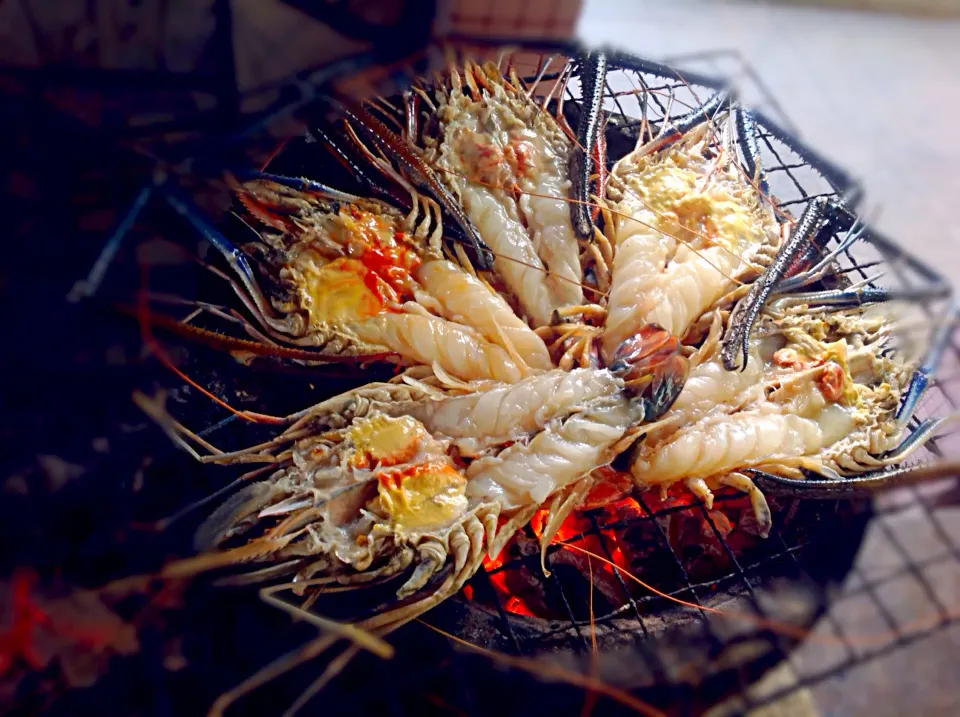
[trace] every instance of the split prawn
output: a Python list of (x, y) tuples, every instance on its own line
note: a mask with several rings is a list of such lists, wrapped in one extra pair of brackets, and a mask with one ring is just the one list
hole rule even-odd
[[(218, 507), (197, 533), (198, 556), (169, 564), (162, 575), (172, 579), (242, 563), (260, 564), (240, 580), (246, 582), (292, 577), (289, 586), (304, 594), (317, 595), (330, 586), (371, 585), (404, 575), (397, 607), (357, 621), (355, 627), (378, 637), (390, 632), (457, 592), (488, 557), (496, 556), (512, 535), (548, 503), (550, 516), (541, 542), (544, 550), (565, 516), (582, 501), (597, 479), (592, 470), (615, 459), (622, 437), (631, 427), (659, 416), (674, 400), (680, 384), (661, 381), (655, 368), (669, 352), (650, 350), (664, 345), (663, 330), (649, 329), (624, 344), (609, 369), (548, 370), (511, 384), (489, 381), (451, 382), (413, 370), (388, 383), (365, 386), (299, 413), (285, 433), (267, 445), (233, 453), (208, 455), (201, 460), (221, 464), (263, 462), (277, 467), (268, 479), (246, 486)], [(165, 421), (162, 407), (141, 396), (141, 405), (158, 420)], [(240, 695), (260, 682), (256, 675), (232, 693)]]
[(425, 156), (440, 172), (495, 255), (493, 268), (534, 328), (551, 324), (556, 309), (583, 304), (583, 277), (579, 242), (570, 220), (568, 168), (574, 145), (548, 113), (518, 88), (519, 79), (508, 82), (497, 67), (468, 63), (461, 71), (451, 68), (444, 83), (435, 87), (437, 131), (423, 138)]
[(880, 316), (865, 317), (860, 310), (833, 310), (805, 306), (773, 307), (761, 316), (758, 335), (751, 345), (743, 372), (729, 373), (723, 364), (723, 350), (714, 342), (712, 356), (692, 370), (684, 391), (634, 454), (631, 471), (637, 486), (666, 488), (681, 480), (710, 507), (713, 489), (726, 484), (749, 493), (764, 533), (770, 529), (770, 513), (763, 496), (749, 477), (759, 471), (803, 482), (810, 473), (838, 481), (899, 463), (931, 436), (940, 423), (936, 419), (908, 438), (902, 407), (910, 398), (909, 390), (916, 366), (891, 349), (888, 323)]
[[(656, 323), (679, 337), (718, 299), (736, 285), (735, 276), (748, 271), (779, 245), (779, 226), (769, 207), (737, 168), (732, 147), (732, 122), (726, 121), (725, 136), (717, 151), (715, 132), (710, 116), (702, 109), (691, 114), (698, 122), (674, 144), (651, 153), (651, 143), (643, 144), (617, 162), (611, 175), (608, 196), (613, 212), (605, 230), (616, 251), (601, 350), (605, 355), (616, 349), (619, 342), (646, 323)], [(676, 122), (685, 129), (689, 123), (682, 119)]]
[[(546, 345), (485, 282), (443, 256), (440, 244), (442, 232), (437, 207), (424, 200), (427, 211), (417, 220), (416, 204), (407, 217), (383, 202), (327, 193), (300, 190), (273, 179), (256, 179), (235, 186), (243, 204), (265, 227), (256, 242), (244, 248), (262, 256), (268, 299), (257, 282), (231, 283), (267, 337), (250, 327), (255, 337), (317, 350), (317, 362), (346, 357), (361, 361), (391, 356), (402, 365), (437, 365), (444, 371), (463, 380), (491, 378), (511, 383), (532, 372), (553, 367)], [(216, 234), (221, 245), (229, 242), (201, 218), (195, 218), (207, 235)]]

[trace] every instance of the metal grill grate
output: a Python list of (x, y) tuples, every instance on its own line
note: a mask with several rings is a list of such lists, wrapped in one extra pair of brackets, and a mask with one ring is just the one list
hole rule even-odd
[[(641, 574), (654, 585), (674, 584), (667, 594), (710, 609), (733, 601), (733, 610), (748, 618), (718, 619), (703, 610), (678, 610), (657, 595), (638, 595), (619, 568), (612, 574), (624, 597), (622, 603), (595, 617), (594, 627), (606, 650), (621, 651), (627, 643), (634, 688), (664, 705), (692, 707), (722, 696), (735, 698), (740, 709), (749, 709), (836, 674), (838, 668), (795, 676), (792, 682), (760, 695), (751, 685), (764, 668), (790, 658), (798, 641), (795, 634), (784, 638), (776, 627), (785, 624), (794, 631), (810, 628), (823, 612), (846, 656), (840, 669), (848, 669), (927, 633), (904, 634), (872, 582), (844, 595), (844, 599), (868, 598), (883, 618), (883, 629), (892, 631), (889, 643), (878, 652), (862, 653), (828, 608), (864, 532), (863, 514), (829, 503), (780, 505), (776, 520), (813, 521), (819, 532), (805, 535), (789, 521), (764, 542), (749, 548), (735, 547), (725, 534), (729, 526), (718, 525), (729, 507), (746, 501), (730, 494), (718, 499), (719, 510), (709, 513), (701, 503), (668, 505), (640, 496), (636, 503), (640, 516), (615, 519), (601, 511), (588, 512), (589, 528), (564, 541), (577, 546), (593, 540), (608, 561), (619, 548), (616, 539), (639, 527), (650, 547), (640, 562), (649, 569)], [(510, 559), (474, 579), (470, 589), (485, 596), (495, 618), (466, 627), (481, 600), (463, 604), (467, 616), (453, 619), (463, 633), (466, 628), (476, 642), (525, 656), (565, 650), (582, 656), (590, 654), (592, 638), (587, 616), (585, 575), (564, 571), (555, 563), (565, 548), (561, 543), (550, 550), (553, 573), (549, 579), (535, 578), (540, 559), (535, 551)], [(679, 79), (669, 68), (627, 57), (608, 76), (606, 110), (622, 119), (617, 131), (634, 140), (643, 116), (657, 128), (664, 118), (683, 115), (722, 83), (692, 72)], [(762, 155), (772, 190), (781, 200), (779, 207), (798, 217), (809, 201), (818, 196), (843, 197), (852, 205), (859, 199), (859, 188), (844, 172), (821, 158), (762, 113), (760, 117)], [(889, 265), (896, 285), (915, 286), (941, 282), (938, 276), (900, 252), (895, 245), (872, 233), (868, 241), (846, 253), (844, 267), (868, 279), (867, 264)], [(687, 561), (666, 534), (664, 524), (695, 515), (721, 552), (717, 559), (724, 567), (697, 579), (690, 574)], [(552, 620), (520, 617), (502, 601), (506, 593), (493, 583), (512, 573), (523, 573), (523, 581), (533, 581), (556, 610)], [(849, 546), (832, 575), (811, 561), (823, 558), (823, 545), (840, 540)], [(919, 579), (927, 596), (936, 594), (921, 572), (923, 565), (912, 561), (888, 581), (907, 574)], [(777, 605), (791, 593), (806, 593), (808, 603), (797, 616)], [(719, 659), (733, 647), (748, 645), (749, 658)], [(577, 101), (578, 83), (575, 77), (566, 85), (567, 101)], [(693, 660), (700, 674), (694, 680), (683, 674), (683, 665)], [(940, 605), (934, 630), (950, 619), (946, 607)], [(787, 579), (787, 587), (770, 587), (779, 578)], [(649, 570), (650, 565), (665, 569), (672, 577)], [(704, 656), (690, 657), (699, 649)]]
[[(950, 580), (956, 580), (960, 531), (930, 507), (942, 486), (896, 490), (876, 500), (874, 517), (867, 525), (868, 509), (861, 504), (783, 503), (776, 512), (775, 530), (765, 543), (743, 547), (731, 544), (717, 515), (698, 503), (665, 505), (651, 496), (638, 496), (634, 516), (613, 518), (602, 510), (586, 513), (587, 528), (565, 540), (574, 545), (594, 540), (609, 561), (620, 547), (610, 536), (635, 530), (644, 545), (642, 576), (671, 595), (708, 608), (732, 602), (736, 610), (754, 615), (753, 622), (716, 619), (703, 610), (672, 607), (666, 600), (634, 589), (620, 569), (612, 569), (611, 578), (626, 598), (595, 619), (595, 631), (609, 660), (596, 666), (602, 678), (677, 711), (692, 710), (728, 697), (734, 712), (769, 703), (803, 687), (816, 685), (915, 642), (956, 621), (950, 609)], [(587, 670), (583, 658), (592, 651), (584, 576), (559, 565), (563, 545), (551, 547), (552, 578), (537, 581), (543, 593), (558, 609), (557, 619), (526, 619), (507, 610), (494, 583), (513, 570), (531, 576), (539, 570), (539, 555), (515, 556), (496, 568), (482, 571), (470, 584), (476, 599), (454, 601), (428, 618), (475, 642), (523, 656), (548, 654), (546, 660)], [(730, 62), (730, 55), (691, 57), (681, 65), (708, 65), (704, 73), (684, 72), (684, 81), (663, 66), (631, 58), (609, 76), (606, 110), (624, 117), (621, 132), (637, 131), (642, 115), (656, 125), (665, 115), (678, 116), (721, 84), (717, 63)], [(759, 98), (762, 152), (773, 190), (795, 216), (813, 196), (842, 195), (853, 205), (860, 198), (857, 186), (846, 174), (807, 148), (787, 130), (774, 101), (759, 83), (749, 87)], [(437, 681), (455, 675), (445, 704), (468, 713), (486, 713), (495, 686), (516, 678), (479, 668), (475, 660), (431, 643), (438, 668), (389, 668), (362, 662), (346, 678), (341, 694), (362, 699), (350, 686), (373, 673), (382, 687), (361, 697), (374, 706), (392, 689), (411, 700), (391, 706), (396, 711), (410, 710)], [(865, 264), (878, 261), (889, 270), (884, 283), (908, 286), (929, 285), (943, 280), (876, 233), (847, 252), (845, 265), (867, 278)], [(122, 283), (120, 239), (149, 238), (151, 225), (183, 232), (162, 203), (141, 201), (138, 193), (130, 221), (120, 221), (91, 277), (96, 291), (107, 270)], [(704, 538), (716, 542), (724, 569), (704, 576), (690, 569), (694, 562), (671, 542), (669, 525), (691, 515), (704, 526)], [(956, 409), (953, 381), (960, 372), (960, 350), (954, 337), (944, 360), (943, 380), (931, 388), (917, 415), (921, 418)], [(222, 381), (222, 396), (234, 402), (241, 390), (250, 393), (251, 378), (201, 355), (191, 356), (190, 375)], [(849, 604), (855, 613), (873, 612), (890, 638), (865, 651), (849, 632)], [(916, 628), (906, 623), (888, 593), (908, 586), (930, 604), (931, 621)], [(800, 640), (755, 623), (759, 620), (784, 622), (808, 630), (822, 613), (814, 634), (837, 651), (828, 661)], [(217, 443), (248, 444), (257, 431), (219, 415), (201, 434)], [(787, 683), (759, 690), (754, 682), (769, 666), (791, 661), (795, 673)], [(905, 517), (943, 548), (925, 555), (900, 525)], [(183, 409), (198, 421), (214, 415), (204, 399), (187, 393), (181, 397)], [(956, 453), (950, 439), (932, 442), (922, 457)], [(719, 495), (720, 513), (743, 509), (742, 497)], [(790, 595), (806, 595), (797, 616), (777, 603)], [(876, 541), (887, 544), (889, 555), (879, 567), (870, 562), (877, 554)], [(500, 710), (519, 713), (530, 708), (522, 702), (501, 705)], [(566, 89), (574, 101), (578, 86), (575, 78)], [(738, 648), (749, 649), (747, 657), (730, 656)], [(698, 677), (692, 680), (684, 667), (692, 664)], [(181, 266), (172, 283), (183, 286)], [(749, 79), (757, 74), (744, 65), (742, 74)], [(936, 307), (925, 307), (931, 317), (941, 315)], [(866, 540), (855, 564), (854, 555), (861, 540)], [(260, 405), (277, 410), (265, 397)], [(534, 704), (549, 704), (542, 695)]]
[[(876, 516), (869, 524), (866, 543), (842, 586), (811, 578), (805, 555), (836, 539), (856, 542), (863, 527), (838, 526), (802, 541), (775, 529), (761, 558), (746, 563), (730, 545), (703, 505), (653, 510), (641, 496), (638, 502), (644, 514), (635, 523), (652, 523), (674, 511), (699, 512), (729, 559), (730, 570), (700, 584), (689, 576), (679, 555), (658, 525), (655, 529), (661, 551), (670, 557), (682, 583), (668, 594), (701, 605), (715, 604), (704, 593), (720, 584), (725, 592), (741, 592), (760, 621), (791, 622), (777, 606), (766, 603), (759, 591), (774, 573), (790, 574), (796, 589), (812, 585), (820, 592), (824, 614), (803, 650), (793, 651), (791, 641), (754, 626), (753, 630), (769, 633), (772, 660), (791, 659), (793, 670), (786, 679), (760, 689), (743, 684), (731, 704), (736, 712), (773, 702), (801, 689), (821, 683), (936, 633), (957, 619), (950, 606), (948, 575), (956, 575), (957, 544), (948, 527), (932, 508), (930, 497), (944, 491), (944, 484), (918, 489), (904, 488), (878, 498)], [(810, 200), (818, 196), (843, 196), (852, 205), (860, 198), (859, 188), (840, 170), (824, 161), (771, 120), (764, 109), (779, 110), (762, 85), (757, 82), (740, 93), (759, 97), (764, 161), (773, 193), (784, 200), (779, 205), (797, 217)], [(703, 100), (702, 88), (719, 85), (693, 72), (683, 72), (686, 81), (675, 81), (673, 73), (644, 62), (618, 68), (609, 76), (605, 110), (635, 118), (644, 116), (657, 127), (672, 102), (686, 112), (694, 95)], [(937, 274), (914, 261), (890, 241), (872, 232), (868, 241), (846, 252), (841, 265), (863, 280), (880, 269), (887, 271), (883, 285), (910, 287), (944, 282)], [(598, 624), (628, 610), (635, 629), (648, 640), (652, 633), (647, 624), (665, 601), (649, 595), (628, 601), (620, 611), (596, 618)], [(932, 387), (912, 423), (915, 427), (921, 418), (950, 412), (957, 408), (948, 385), (955, 372), (946, 366), (942, 373), (948, 377)], [(869, 629), (874, 647), (864, 650), (861, 640), (841, 623), (851, 604), (878, 617)], [(583, 620), (575, 616), (561, 578), (543, 582), (544, 589), (558, 591), (580, 650), (590, 650)], [(591, 529), (566, 541), (577, 544), (593, 536), (602, 546), (608, 560), (612, 558), (606, 532), (624, 525), (603, 521), (599, 511), (589, 516)], [(672, 677), (656, 641), (657, 648), (637, 651), (658, 683)], [(729, 635), (719, 635), (702, 609), (697, 614), (704, 628), (703, 649), (708, 651), (729, 642)], [(887, 541), (894, 564), (879, 575), (871, 575), (870, 562), (878, 552), (877, 540)], [(512, 560), (492, 570), (491, 575), (512, 570), (535, 570), (536, 555)], [(931, 442), (922, 460), (955, 453), (946, 444), (951, 438)], [(921, 539), (906, 543), (898, 521), (927, 534)], [(957, 363), (956, 337), (948, 349), (947, 366)], [(911, 619), (902, 613), (925, 604), (924, 617)], [(511, 629), (505, 608), (496, 604), (506, 632)], [(578, 87), (574, 80), (567, 88), (569, 99), (576, 100)], [(744, 64), (737, 74), (748, 79), (757, 75)], [(927, 317), (935, 322), (942, 313), (924, 306)], [(717, 57), (705, 55), (689, 59), (701, 65)], [(621, 124), (627, 131), (639, 125), (638, 118)], [(650, 100), (645, 103), (635, 91), (642, 88)], [(660, 643), (669, 643), (670, 635), (660, 635)], [(807, 615), (811, 625), (817, 615)], [(720, 60), (732, 59), (721, 52)]]

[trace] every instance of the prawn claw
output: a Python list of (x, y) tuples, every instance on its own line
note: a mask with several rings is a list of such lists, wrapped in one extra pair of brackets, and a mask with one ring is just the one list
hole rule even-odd
[(957, 319), (960, 318), (960, 304), (954, 302), (948, 310), (946, 319), (937, 332), (926, 355), (914, 374), (896, 417), (899, 422), (905, 425), (912, 417), (933, 376), (936, 372), (946, 349), (950, 342)]
[(821, 196), (810, 202), (789, 238), (780, 248), (772, 263), (752, 286), (748, 294), (737, 304), (731, 316), (727, 335), (723, 338), (721, 356), (725, 369), (729, 371), (745, 370), (748, 350), (747, 346), (752, 329), (763, 307), (777, 286), (785, 277), (793, 262), (818, 233), (825, 219), (825, 214), (837, 211), (838, 207)]
[(569, 171), (571, 186), (571, 195), (574, 200), (570, 206), (572, 227), (580, 240), (593, 240), (595, 228), (589, 198), (592, 175), (601, 172), (599, 185), (603, 186), (603, 136), (602, 119), (607, 59), (603, 52), (591, 52), (580, 60), (584, 105), (577, 129), (577, 141), (570, 158)]

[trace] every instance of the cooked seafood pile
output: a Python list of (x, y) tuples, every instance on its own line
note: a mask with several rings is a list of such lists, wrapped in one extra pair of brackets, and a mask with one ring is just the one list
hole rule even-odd
[[(629, 475), (634, 491), (684, 485), (710, 507), (714, 490), (726, 486), (749, 493), (762, 533), (771, 528), (771, 514), (753, 478), (766, 473), (802, 482), (818, 477), (836, 482), (898, 463), (933, 431), (933, 424), (909, 435), (906, 427), (932, 366), (898, 350), (891, 321), (882, 309), (895, 295), (866, 285), (821, 289), (837, 255), (816, 242), (823, 224), (842, 207), (815, 200), (799, 220), (780, 210), (767, 189), (747, 112), (723, 92), (681, 118), (641, 135), (635, 149), (606, 170), (600, 104), (583, 113), (585, 125), (571, 128), (536, 89), (494, 67), (466, 63), (394, 100), (343, 106), (348, 147), (333, 148), (376, 174), (368, 196), (353, 196), (310, 180), (262, 174), (233, 181), (237, 196), (258, 228), (260, 239), (238, 251), (219, 239), (238, 275), (232, 283), (249, 315), (248, 334), (266, 347), (308, 349), (310, 361), (393, 362), (400, 373), (392, 380), (356, 388), (296, 414), (274, 440), (245, 450), (199, 456), (206, 463), (266, 463), (270, 474), (236, 492), (211, 515), (197, 535), (198, 556), (172, 564), (165, 575), (180, 576), (239, 563), (257, 563), (244, 580), (266, 582), (289, 578), (297, 592), (313, 597), (331, 586), (373, 584), (399, 578), (397, 606), (356, 624), (380, 636), (452, 595), (536, 513), (547, 511), (541, 544), (548, 545), (565, 517), (608, 477)], [(580, 61), (585, 87), (601, 87), (605, 59), (598, 55)], [(141, 398), (146, 409), (164, 421), (159, 405)], [(177, 427), (177, 440), (190, 449), (190, 433)], [(860, 237), (853, 228), (841, 248)]]

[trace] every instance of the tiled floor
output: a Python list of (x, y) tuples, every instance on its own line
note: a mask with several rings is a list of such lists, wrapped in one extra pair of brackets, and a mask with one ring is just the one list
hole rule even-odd
[[(736, 49), (760, 74), (804, 140), (852, 173), (866, 188), (865, 213), (880, 229), (956, 283), (960, 277), (960, 225), (952, 221), (953, 206), (960, 195), (960, 142), (955, 141), (955, 119), (960, 113), (960, 21), (921, 21), (896, 16), (773, 6), (761, 3), (633, 0), (586, 1), (578, 32), (586, 42), (615, 45), (657, 59), (716, 49)], [(945, 617), (960, 610), (960, 517), (955, 484), (950, 482), (915, 490), (902, 489), (883, 496), (876, 504), (883, 515), (870, 525), (856, 565), (829, 615), (779, 672), (766, 681), (781, 687), (792, 679), (817, 677), (848, 661), (880, 655), (833, 678), (817, 680), (808, 691), (761, 712), (764, 717), (775, 715), (835, 717), (960, 714), (960, 686), (956, 656), (960, 647), (960, 624), (937, 630), (901, 647), (895, 643), (893, 629), (906, 638), (927, 633)], [(941, 395), (928, 409), (939, 412), (949, 408)], [(960, 440), (951, 440), (950, 456), (960, 455)]]

